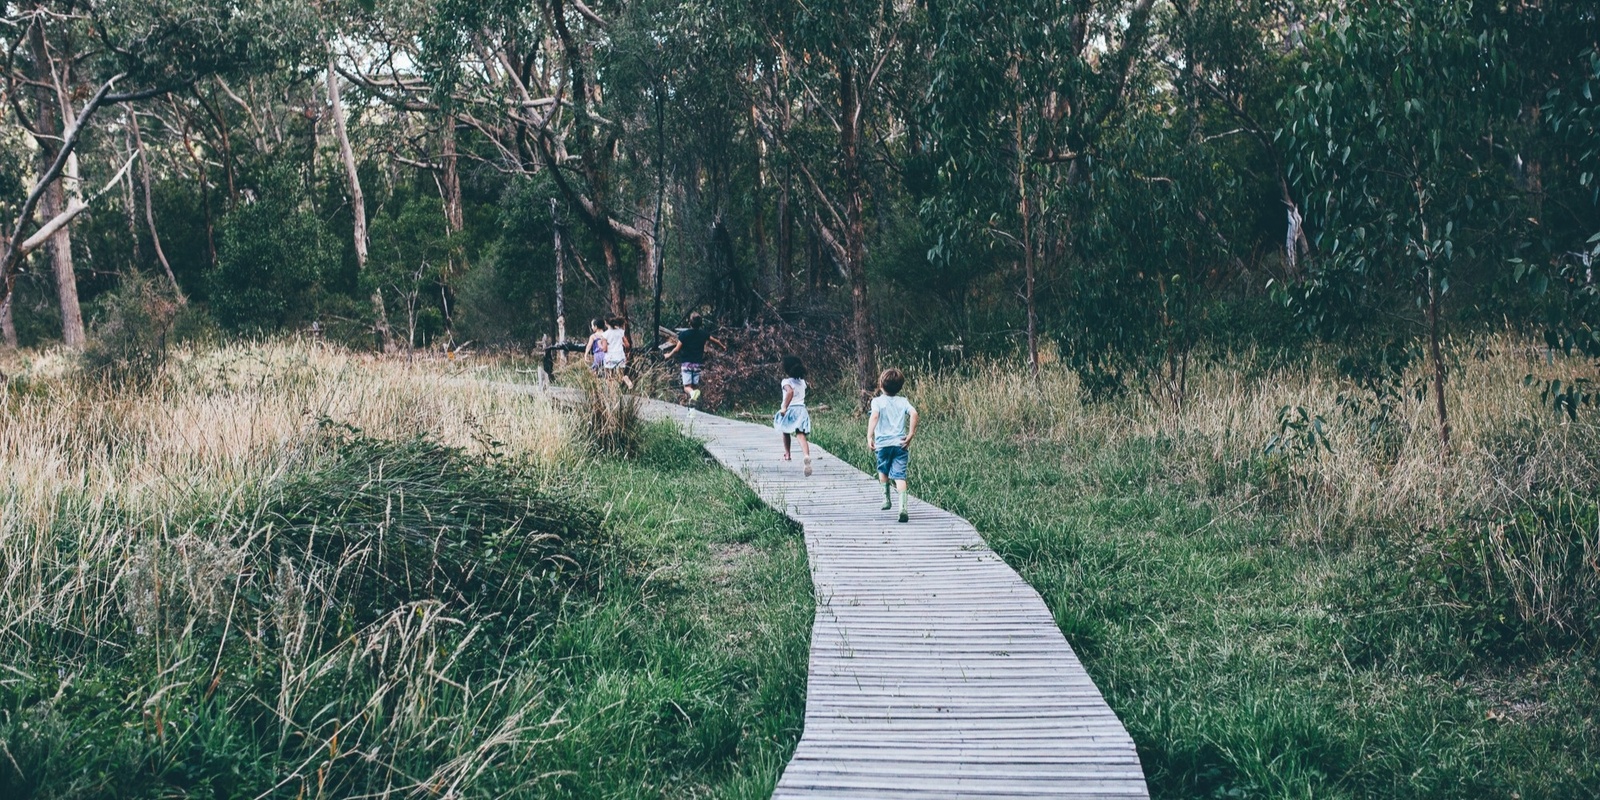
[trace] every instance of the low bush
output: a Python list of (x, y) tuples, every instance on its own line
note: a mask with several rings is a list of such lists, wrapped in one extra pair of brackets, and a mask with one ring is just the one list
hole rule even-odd
[(138, 273), (128, 273), (123, 276), (117, 288), (102, 299), (100, 312), (93, 321), (90, 340), (82, 355), (86, 370), (95, 377), (117, 385), (136, 388), (150, 386), (166, 363), (170, 336), (180, 311), (179, 304), (152, 281)]
[(708, 345), (708, 364), (703, 376), (701, 407), (709, 409), (720, 409), (747, 403), (775, 404), (779, 401), (778, 385), (784, 375), (780, 366), (785, 355), (799, 355), (808, 368), (808, 382), (815, 387), (826, 387), (852, 372), (851, 350), (844, 339), (804, 325), (768, 324), (719, 329), (712, 334), (723, 346)]
[(581, 433), (592, 449), (601, 454), (628, 456), (637, 453), (641, 440), (641, 420), (639, 416), (639, 396), (625, 390), (618, 380), (595, 378), (588, 370), (578, 371), (583, 399), (578, 405)]

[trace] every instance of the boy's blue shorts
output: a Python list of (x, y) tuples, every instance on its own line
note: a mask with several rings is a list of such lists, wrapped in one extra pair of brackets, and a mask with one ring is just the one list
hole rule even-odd
[(877, 473), (887, 475), (891, 480), (906, 480), (909, 454), (905, 447), (899, 446), (881, 446), (876, 450), (877, 462)]

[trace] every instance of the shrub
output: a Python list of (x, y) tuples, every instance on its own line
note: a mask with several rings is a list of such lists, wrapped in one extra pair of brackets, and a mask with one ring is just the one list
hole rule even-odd
[(337, 266), (340, 248), (321, 220), (302, 202), (304, 194), (289, 167), (278, 167), (265, 173), (254, 202), (244, 202), (223, 217), (219, 226), (218, 263), (210, 278), (210, 306), (218, 322), (230, 330), (248, 332), (272, 331), (307, 321), (315, 313), (319, 285)]
[(602, 454), (630, 456), (637, 453), (642, 441), (642, 422), (638, 414), (639, 401), (637, 396), (623, 391), (622, 386), (616, 381), (598, 379), (586, 369), (580, 371), (583, 399), (579, 406), (582, 433), (593, 449)]
[[(598, 513), (551, 497), (530, 464), (510, 457), (472, 454), (421, 438), (393, 442), (373, 439), (352, 428), (324, 423), (293, 478), (250, 490), (238, 511), (162, 520), (154, 531), (142, 519), (107, 523), (102, 538), (120, 540), (94, 568), (108, 578), (77, 582), (68, 601), (92, 632), (40, 626), (25, 631), (27, 645), (6, 650), (14, 678), (0, 683), (0, 740), (9, 744), (0, 763), (0, 796), (258, 796), (413, 796), (434, 786), (490, 784), (496, 793), (522, 797), (540, 777), (483, 775), (497, 760), (524, 760), (538, 743), (538, 720), (523, 718), (542, 689), (505, 675), (571, 595), (595, 591), (610, 540)], [(61, 526), (80, 527), (76, 512), (62, 511)]]
[(775, 323), (716, 330), (713, 335), (726, 349), (708, 344), (708, 366), (703, 376), (701, 407), (712, 409), (752, 402), (776, 403), (778, 399), (777, 386), (782, 377), (781, 362), (785, 355), (800, 355), (806, 363), (811, 386), (826, 386), (841, 379), (853, 368), (850, 347), (843, 339), (806, 326)]
[(166, 361), (170, 334), (179, 311), (178, 305), (152, 281), (138, 273), (125, 274), (116, 289), (103, 298), (100, 313), (94, 320), (91, 339), (82, 355), (85, 368), (91, 375), (118, 385), (133, 387), (148, 386), (159, 374)]
[(350, 576), (345, 595), (357, 620), (364, 624), (392, 609), (421, 600), (439, 600), (457, 608), (473, 607), (481, 613), (506, 614), (543, 606), (554, 596), (592, 582), (604, 540), (599, 519), (591, 513), (546, 496), (529, 467), (506, 457), (475, 457), (421, 437), (399, 442), (376, 440), (325, 421), (324, 432), (339, 457), (330, 466), (288, 482), (270, 503), (264, 516), (275, 529), (274, 559), (310, 560), (333, 566), (358, 553), (361, 567)]

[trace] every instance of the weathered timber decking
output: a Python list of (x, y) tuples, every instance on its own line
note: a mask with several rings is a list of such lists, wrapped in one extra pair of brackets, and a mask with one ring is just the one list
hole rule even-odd
[(1143, 798), (1149, 795), (1133, 742), (1080, 663), (1038, 594), (989, 549), (972, 525), (962, 518), (915, 499), (909, 503), (910, 523), (898, 524), (894, 512), (881, 511), (882, 491), (874, 478), (812, 445), (814, 474), (804, 477), (797, 442), (794, 462), (781, 461), (779, 436), (769, 427), (694, 412), (648, 400), (641, 411), (646, 417), (676, 421), (718, 461), (743, 479), (761, 498), (803, 526), (817, 602), (812, 634), (804, 729), (798, 747), (777, 785), (774, 800), (829, 798)]

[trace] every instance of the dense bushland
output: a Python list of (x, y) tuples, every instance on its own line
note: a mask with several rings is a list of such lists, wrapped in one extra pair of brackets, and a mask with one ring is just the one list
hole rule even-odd
[(309, 328), (348, 345), (381, 350), (474, 343), (527, 349), (546, 337), (583, 337), (591, 316), (626, 315), (641, 355), (658, 331), (700, 310), (750, 354), (727, 361), (730, 397), (779, 349), (802, 350), (865, 385), (881, 352), (950, 361), (1054, 351), (1092, 398), (1142, 391), (1183, 402), (1193, 363), (1221, 350), (1335, 344), (1357, 361), (1427, 362), (1440, 442), (1449, 439), (1450, 369), (1439, 344), (1509, 326), (1591, 359), (1534, 387), (1563, 410), (1594, 405), (1600, 292), (1594, 280), (1600, 19), (1584, 0), (1531, 3), (1312, 0), (1096, 0), (1079, 3), (664, 3), (286, 3), (269, 0), (120, 5), (48, 0), (5, 10), (12, 136), (0, 137), (5, 240), (0, 316), (8, 343), (85, 345), (85, 321), (118, 306), (117, 283), (143, 273), (235, 336)]

